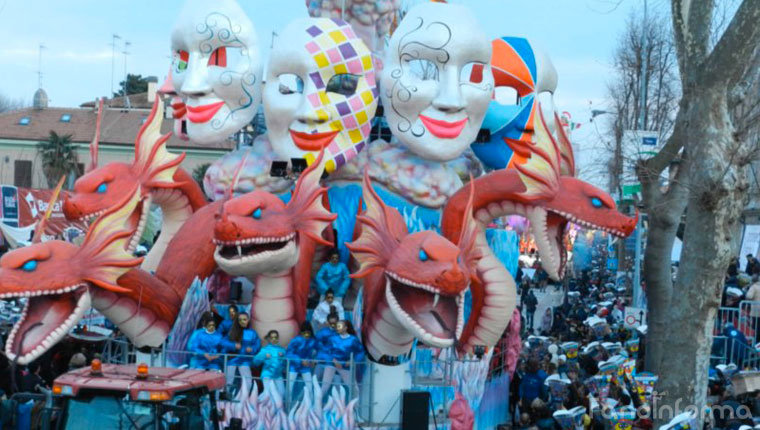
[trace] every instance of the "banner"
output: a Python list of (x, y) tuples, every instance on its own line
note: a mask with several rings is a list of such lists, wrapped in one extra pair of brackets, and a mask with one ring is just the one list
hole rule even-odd
[(744, 228), (744, 232), (741, 245), (741, 250), (739, 254), (740, 266), (742, 271), (746, 270), (746, 263), (747, 265), (746, 255), (751, 254), (756, 257), (758, 250), (760, 247), (760, 225), (746, 225)]

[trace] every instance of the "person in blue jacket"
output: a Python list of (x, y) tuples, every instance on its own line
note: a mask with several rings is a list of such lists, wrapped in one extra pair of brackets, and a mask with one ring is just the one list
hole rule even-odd
[(306, 322), (301, 324), (300, 335), (292, 339), (289, 343), (286, 352), (286, 357), (288, 358), (290, 365), (288, 376), (288, 389), (291, 393), (299, 374), (301, 375), (305, 385), (305, 389), (310, 389), (312, 378), (312, 369), (314, 365), (314, 359), (317, 353), (317, 342), (314, 336), (310, 323)]
[(250, 381), (252, 375), (250, 369), (254, 356), (258, 353), (261, 348), (261, 343), (257, 334), (254, 330), (248, 328), (250, 320), (248, 314), (244, 312), (237, 313), (237, 323), (232, 326), (227, 337), (223, 338), (221, 345), (224, 352), (230, 354), (237, 354), (239, 355), (229, 357), (227, 361), (226, 374), (227, 387), (234, 385), (234, 379), (238, 370), (242, 378), (246, 378)]
[(239, 311), (236, 305), (233, 304), (228, 307), (228, 317), (220, 322), (219, 326), (219, 330), (223, 337), (227, 337), (231, 328), (234, 326), (234, 322), (236, 322)]
[(346, 293), (351, 283), (350, 274), (346, 265), (339, 261), (339, 253), (336, 248), (330, 251), (329, 261), (323, 264), (316, 275), (315, 280), (319, 294), (323, 295), (329, 290), (333, 290), (336, 301), (342, 303), (342, 299)]
[(316, 361), (317, 365), (315, 370), (315, 374), (321, 377), (323, 373), (326, 364), (331, 363), (332, 359), (330, 351), (330, 337), (337, 335), (336, 330), (337, 323), (340, 319), (337, 313), (330, 313), (327, 318), (327, 324), (321, 328), (316, 332), (315, 337), (317, 344), (317, 348)]
[(526, 365), (526, 371), (522, 378), (519, 388), (519, 403), (521, 410), (527, 410), (530, 406), (534, 399), (538, 398), (545, 397), (544, 384), (547, 377), (546, 373), (541, 368), (537, 358), (531, 358)]
[(266, 337), (268, 344), (261, 349), (255, 356), (253, 362), (254, 366), (263, 366), (261, 376), (265, 384), (273, 384), (274, 388), (270, 385), (269, 389), (277, 389), (281, 395), (284, 395), (284, 386), (283, 375), (287, 361), (285, 357), (286, 351), (283, 347), (279, 345), (279, 332), (276, 330), (270, 330)]
[(189, 340), (187, 345), (187, 349), (194, 353), (190, 360), (190, 368), (212, 370), (221, 370), (222, 362), (219, 355), (220, 345), (222, 340), (222, 336), (216, 329), (216, 323), (211, 314), (208, 312), (203, 315), (203, 327), (194, 331)]
[(336, 372), (339, 374), (343, 384), (347, 384), (351, 383), (351, 366), (350, 362), (360, 363), (364, 361), (365, 354), (363, 346), (357, 337), (349, 332), (350, 326), (348, 321), (342, 320), (336, 324), (336, 335), (329, 337), (329, 347), (331, 362), (331, 366), (326, 367), (323, 378), (322, 387), (322, 394), (325, 395), (332, 385), (333, 379)]

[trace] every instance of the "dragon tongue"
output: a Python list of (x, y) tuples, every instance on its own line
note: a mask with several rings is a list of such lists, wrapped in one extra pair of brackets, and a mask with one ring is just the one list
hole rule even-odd
[(18, 358), (21, 364), (25, 364), (35, 359), (41, 355), (60, 339), (64, 337), (89, 307), (89, 294), (84, 287), (70, 293), (30, 297), (27, 304), (22, 317), (14, 328), (6, 347), (6, 353)]

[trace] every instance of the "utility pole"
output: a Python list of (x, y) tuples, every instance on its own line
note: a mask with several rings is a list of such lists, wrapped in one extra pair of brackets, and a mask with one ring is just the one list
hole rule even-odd
[(131, 45), (131, 43), (125, 40), (124, 45), (124, 52), (123, 50), (124, 58), (124, 83), (123, 87), (124, 107), (128, 109), (131, 108), (130, 103), (127, 92), (128, 86), (127, 60), (129, 53), (128, 49)]
[(121, 37), (116, 34), (112, 34), (112, 41), (111, 45), (112, 49), (112, 59), (111, 82), (111, 93), (108, 98), (113, 98), (114, 88), (115, 63), (116, 41), (117, 39), (121, 39)]
[[(639, 108), (638, 129), (643, 131), (646, 127), (646, 123), (647, 91), (648, 87), (647, 78), (648, 60), (647, 49), (647, 29), (648, 25), (647, 18), (647, 0), (644, 0), (644, 8), (641, 44), (642, 56), (641, 79), (641, 85), (639, 101), (640, 103)], [(642, 227), (641, 216), (638, 216), (635, 234), (635, 250), (634, 263), (633, 286), (633, 306), (641, 306), (642, 302), (641, 274), (642, 244)]]

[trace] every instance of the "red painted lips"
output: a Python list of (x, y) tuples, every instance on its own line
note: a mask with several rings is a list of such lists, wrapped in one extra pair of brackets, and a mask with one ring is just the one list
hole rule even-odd
[(186, 105), (181, 101), (176, 101), (178, 102), (173, 102), (171, 106), (172, 108), (172, 114), (174, 119), (180, 119), (184, 117), (186, 115), (187, 111)]
[(312, 152), (318, 151), (328, 146), (332, 142), (339, 131), (333, 131), (321, 133), (310, 133), (298, 132), (293, 130), (289, 130), (293, 141), (299, 149)]
[(225, 104), (224, 100), (219, 102), (205, 105), (197, 106), (186, 105), (187, 113), (187, 119), (194, 123), (204, 123), (209, 121), (221, 108)]
[(435, 136), (439, 138), (455, 138), (459, 136), (466, 125), (467, 121), (467, 118), (454, 122), (449, 122), (435, 119), (421, 115), (419, 117), (427, 129)]

